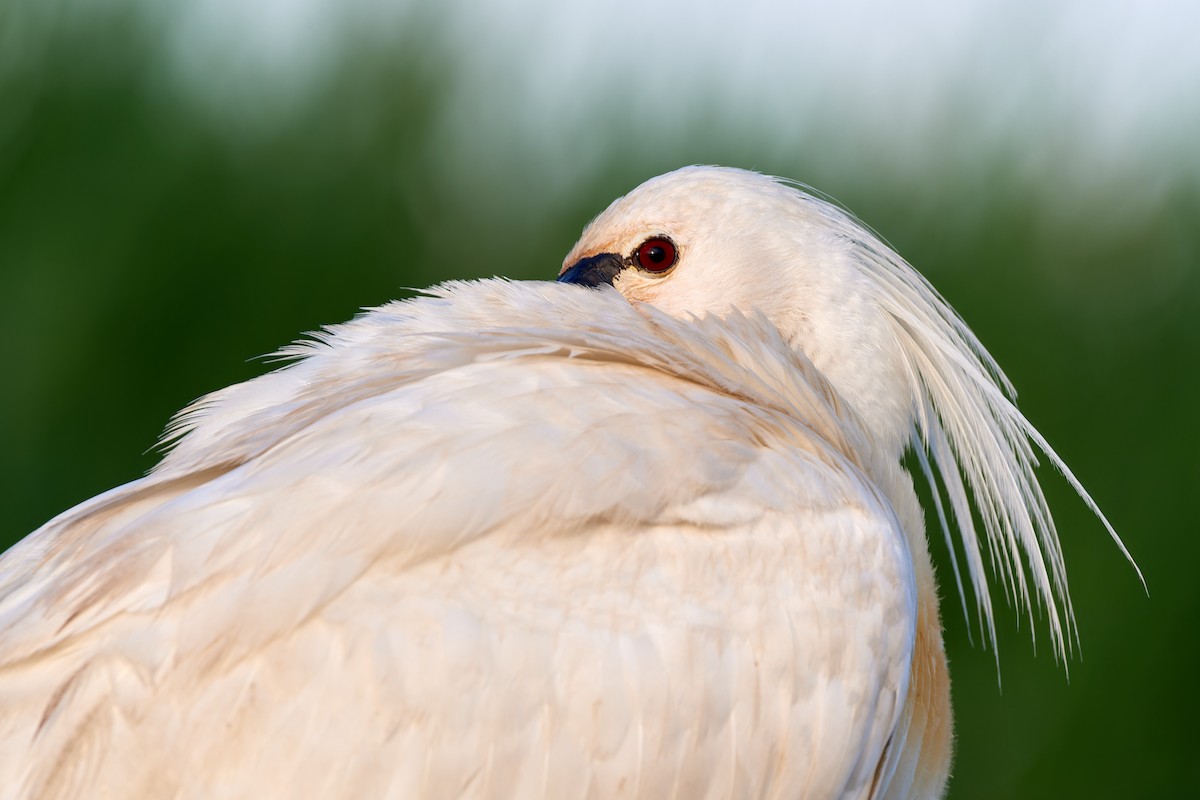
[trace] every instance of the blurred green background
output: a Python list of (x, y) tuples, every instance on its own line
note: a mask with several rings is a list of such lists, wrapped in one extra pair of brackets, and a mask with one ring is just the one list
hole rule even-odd
[[(0, 338), (4, 361), (0, 406), (0, 542), (6, 546), (70, 505), (142, 474), (155, 462), (154, 443), (170, 415), (198, 395), (267, 370), (257, 358), (303, 333), (442, 279), (494, 275), (549, 279), (589, 216), (647, 177), (689, 163), (725, 163), (797, 178), (840, 199), (925, 273), (970, 323), (1019, 388), (1023, 407), (1093, 493), (1136, 556), (1149, 584), (1149, 598), (1102, 530), (1056, 475), (1045, 478), (1065, 546), (1083, 648), (1064, 670), (1011, 610), (1001, 618), (1001, 688), (992, 654), (969, 642), (952, 585), (942, 587), (959, 739), (951, 798), (1200, 797), (1198, 532), (1192, 502), (1200, 485), (1200, 428), (1200, 62), (1188, 37), (1199, 19), (1186, 3), (1020, 3), (798, 5), (789, 11), (760, 2), (701, 12), (682, 2), (433, 4), (367, 2), (89, 2), (0, 0)], [(948, 576), (940, 536), (933, 546)]]

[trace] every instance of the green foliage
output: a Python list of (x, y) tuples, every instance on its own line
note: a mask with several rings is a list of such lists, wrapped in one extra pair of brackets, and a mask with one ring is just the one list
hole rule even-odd
[[(19, 3), (0, 9), (0, 325), (5, 377), (0, 395), (0, 544), (14, 542), (62, 509), (145, 472), (155, 460), (152, 448), (169, 415), (204, 392), (257, 375), (269, 367), (253, 359), (311, 330), (440, 279), (477, 276), (550, 277), (581, 226), (609, 200), (651, 174), (693, 161), (721, 161), (819, 182), (885, 235), (942, 290), (989, 346), (1022, 392), (1022, 405), (1106, 509), (1147, 575), (1151, 598), (1065, 485), (1050, 480), (1080, 622), (1083, 658), (1072, 661), (1069, 683), (1045, 646), (1030, 660), (1027, 629), (1001, 631), (1003, 692), (997, 688), (993, 658), (968, 644), (952, 585), (943, 577), (944, 613), (954, 681), (959, 748), (952, 797), (1174, 797), (1196, 786), (1194, 763), (1199, 590), (1191, 575), (1199, 552), (1189, 500), (1200, 479), (1196, 414), (1200, 349), (1200, 188), (1193, 176), (1171, 181), (1137, 203), (1118, 185), (1063, 195), (1020, 177), (1013, 154), (984, 152), (971, 173), (929, 174), (916, 186), (895, 172), (830, 170), (815, 154), (839, 145), (832, 133), (797, 145), (808, 157), (755, 158), (764, 142), (699, 124), (695, 133), (650, 137), (600, 129), (580, 145), (591, 162), (563, 202), (540, 182), (555, 166), (543, 164), (521, 185), (522, 164), (498, 165), (491, 175), (462, 174), (447, 146), (445, 105), (455, 82), (454, 59), (425, 25), (345, 56), (268, 125), (217, 112), (171, 88), (154, 18), (113, 12), (43, 26)], [(276, 100), (250, 87), (240, 93), (268, 107)], [(488, 152), (502, 161), (509, 143), (496, 140)]]

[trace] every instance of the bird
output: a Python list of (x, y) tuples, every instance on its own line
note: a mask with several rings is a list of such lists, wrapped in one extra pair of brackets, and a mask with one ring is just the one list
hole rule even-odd
[(930, 483), (934, 516), (950, 548), (956, 590), (996, 646), (990, 572), (1019, 608), (1043, 608), (1055, 654), (1064, 658), (1076, 634), (1061, 544), (1034, 469), (1039, 453), (1063, 474), (1132, 563), (1113, 527), (1052, 447), (1015, 406), (1013, 388), (976, 336), (926, 279), (851, 214), (797, 183), (731, 167), (690, 166), (645, 181), (590, 221), (553, 281), (452, 280), (324, 329), (280, 351), (285, 366), (204, 397), (177, 414), (164, 436), (165, 456), (150, 473), (59, 514), (0, 557), (0, 797), (757, 798), (938, 798), (946, 792), (955, 735), (935, 571), (915, 479)]

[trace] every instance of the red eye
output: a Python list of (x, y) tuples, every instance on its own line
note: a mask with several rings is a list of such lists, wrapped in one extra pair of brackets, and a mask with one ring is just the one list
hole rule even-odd
[(663, 272), (671, 268), (677, 260), (677, 251), (675, 245), (668, 239), (664, 237), (653, 237), (642, 243), (634, 253), (634, 260), (639, 267), (650, 272)]

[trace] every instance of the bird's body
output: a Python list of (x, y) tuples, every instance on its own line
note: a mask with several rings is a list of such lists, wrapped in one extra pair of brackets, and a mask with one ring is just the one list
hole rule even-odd
[[(868, 233), (842, 238), (825, 205), (767, 178), (731, 170), (691, 169), (649, 183), (597, 219), (568, 259), (563, 278), (600, 272), (618, 289), (497, 281), (443, 285), (427, 296), (378, 308), (289, 352), (298, 363), (203, 399), (179, 420), (174, 448), (150, 476), (100, 496), (47, 523), (0, 560), (0, 797), (692, 797), (931, 798), (943, 793), (950, 760), (949, 685), (921, 509), (899, 459), (915, 427), (947, 477), (947, 451), (987, 456), (987, 474), (1026, 503), (1019, 450), (1010, 463), (937, 418), (968, 420), (979, 391), (962, 382), (992, 380), (961, 323), (937, 297), (907, 317), (878, 302), (853, 252), (883, 248)], [(811, 270), (767, 277), (821, 299), (804, 305), (771, 289), (754, 299), (699, 282), (708, 268), (741, 266), (703, 232), (721, 229), (703, 210), (727, 196), (762, 227), (757, 258), (777, 259), (793, 238), (813, 266), (847, 273), (823, 285)], [(1034, 540), (1033, 581), (1044, 597), (1058, 576), (1057, 544)], [(794, 195), (817, 211), (777, 238), (769, 227), (797, 222), (772, 207)], [(854, 334), (841, 340), (823, 333), (835, 320), (826, 300), (841, 308)], [(883, 282), (900, 297), (928, 284), (903, 273)], [(1002, 498), (1011, 533), (1027, 548), (1016, 506)], [(950, 343), (943, 348), (920, 326), (937, 324)], [(631, 253), (628, 267), (616, 268), (610, 253)], [(947, 407), (955, 389), (968, 399)]]

